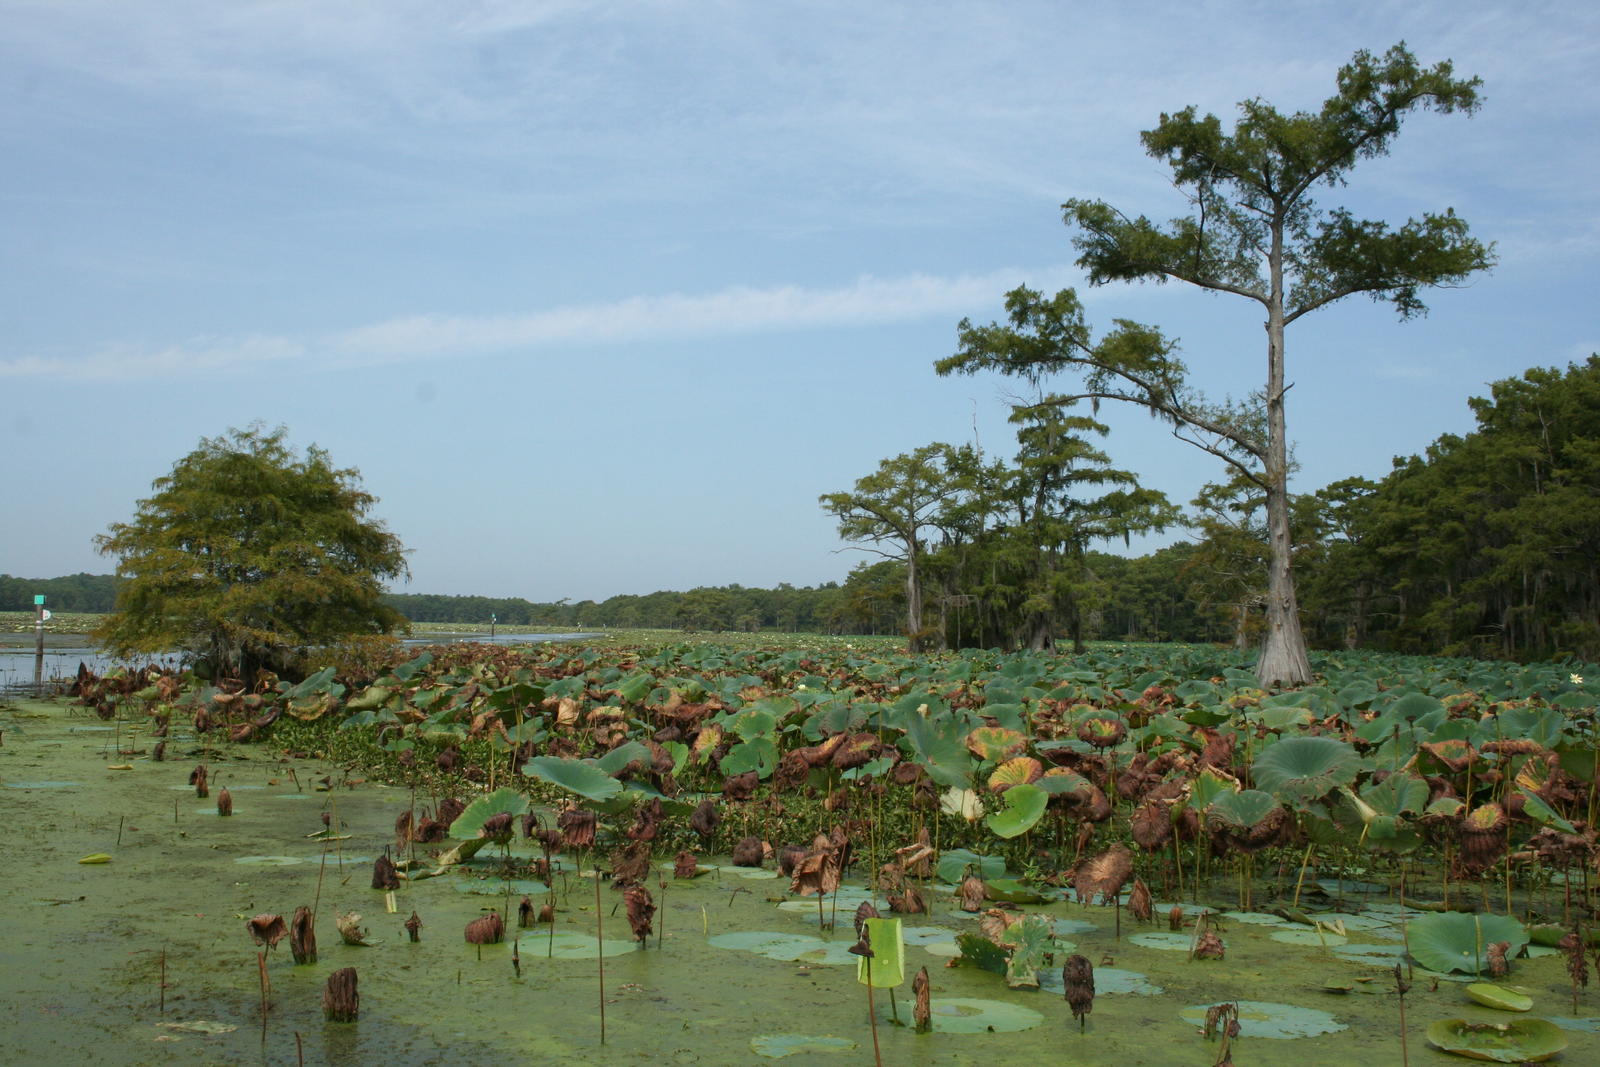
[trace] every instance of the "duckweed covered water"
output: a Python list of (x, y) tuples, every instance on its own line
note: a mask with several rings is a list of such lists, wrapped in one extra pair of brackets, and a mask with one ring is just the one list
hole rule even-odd
[[(856, 982), (849, 916), (866, 887), (841, 895), (837, 930), (819, 930), (814, 902), (785, 908), (787, 880), (728, 867), (687, 882), (653, 880), (661, 942), (632, 943), (614, 891), (603, 888), (606, 1044), (600, 1045), (593, 882), (566, 874), (552, 888), (500, 881), (492, 854), (451, 875), (402, 885), (390, 914), (382, 892), (370, 889), (371, 859), (392, 842), (394, 819), (411, 804), (409, 790), (372, 784), (341, 787), (342, 770), (305, 759), (286, 763), (259, 745), (197, 755), (197, 742), (170, 745), (167, 763), (116, 750), (116, 737), (61, 703), (25, 703), (0, 711), (0, 806), (11, 835), (0, 929), (0, 1063), (294, 1064), (299, 1036), (305, 1063), (410, 1065), (479, 1062), (745, 1064), (794, 1055), (819, 1064), (871, 1062), (865, 989)], [(1001, 978), (971, 966), (946, 967), (954, 937), (976, 925), (944, 895), (930, 891), (934, 914), (908, 919), (907, 973), (926, 965), (933, 983), (934, 1033), (911, 1032), (909, 987), (874, 997), (886, 1065), (1076, 1062), (1169, 1066), (1212, 1063), (1218, 1050), (1197, 1032), (1206, 1006), (1225, 999), (1249, 1003), (1235, 1063), (1399, 1064), (1398, 1014), (1383, 965), (1394, 960), (1391, 914), (1345, 910), (1344, 926), (1369, 944), (1285, 943), (1270, 936), (1285, 928), (1242, 915), (1221, 920), (1225, 960), (1188, 960), (1189, 933), (1151, 938), (1123, 916), (1123, 938), (1114, 938), (1112, 911), (1061, 902), (1024, 909), (1060, 919), (1059, 933), (1098, 966), (1100, 994), (1082, 1035), (1058, 993), (1059, 975), (1045, 975), (1043, 991), (1010, 991)], [(1600, 1062), (1600, 993), (1589, 992), (1574, 1015), (1560, 957), (1516, 961), (1512, 980), (1534, 998), (1533, 1015), (1555, 1018), (1570, 1037), (1566, 1063)], [(263, 1029), (256, 957), (244, 923), (260, 911), (284, 915), (316, 901), (319, 963), (296, 968), (285, 944), (267, 955), (272, 1007)], [(1422, 1034), (1432, 1020), (1506, 1018), (1467, 999), (1459, 983), (1433, 983), (1419, 973), (1407, 1000), (1412, 1064), (1463, 1062), (1427, 1046)], [(520, 978), (511, 967), (512, 945), (466, 945), (463, 926), (508, 899), (513, 909), (524, 892), (557, 906), (556, 926), (519, 931)], [(347, 965), (358, 970), (362, 1012), (357, 1024), (325, 1024), (319, 998), (328, 974)], [(234, 796), (233, 817), (211, 815), (179, 788), (200, 757)], [(357, 910), (374, 947), (343, 945), (333, 919)], [(347, 840), (315, 841), (326, 811)], [(420, 943), (411, 943), (401, 925), (414, 909), (423, 921)], [(311, 794), (299, 788), (329, 775), (335, 788)], [(1282, 1036), (1307, 1018), (1316, 1036)], [(108, 853), (111, 863), (81, 866), (79, 858)], [(1366, 997), (1323, 992), (1333, 981)]]

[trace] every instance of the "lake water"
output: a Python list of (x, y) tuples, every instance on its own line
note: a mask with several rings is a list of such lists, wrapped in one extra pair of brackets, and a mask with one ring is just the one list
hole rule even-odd
[[(80, 662), (99, 674), (120, 662), (104, 655), (84, 634), (47, 634), (45, 640), (42, 675), (45, 682), (75, 678)], [(33, 634), (6, 634), (0, 642), (0, 691), (31, 690), (35, 678), (36, 656)], [(511, 645), (588, 640), (604, 636), (597, 633), (498, 633), (491, 638), (488, 634), (461, 632), (436, 632), (404, 639), (403, 645), (417, 647), (448, 644), (462, 641)], [(149, 661), (158, 665), (178, 666), (177, 655), (151, 657)]]

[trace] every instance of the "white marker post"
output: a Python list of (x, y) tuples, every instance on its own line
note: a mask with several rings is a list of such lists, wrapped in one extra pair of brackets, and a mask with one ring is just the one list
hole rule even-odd
[(34, 684), (36, 695), (42, 692), (44, 644), (44, 622), (48, 613), (44, 610), (45, 595), (37, 594), (33, 597), (36, 610), (36, 656)]

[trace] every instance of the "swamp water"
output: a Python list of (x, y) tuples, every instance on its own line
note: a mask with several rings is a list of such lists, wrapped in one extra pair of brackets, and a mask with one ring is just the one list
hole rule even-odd
[[(559, 876), (552, 891), (519, 879), (510, 902), (522, 976), (513, 974), (511, 943), (478, 947), (464, 943), (465, 923), (506, 902), (500, 859), (486, 854), (442, 877), (401, 884), (393, 914), (370, 884), (372, 860), (393, 838), (394, 819), (411, 804), (409, 790), (364, 783), (344, 787), (339, 769), (307, 760), (282, 762), (264, 745), (210, 755), (212, 800), (200, 800), (186, 783), (197, 742), (174, 737), (162, 764), (117, 749), (149, 746), (61, 702), (23, 702), (0, 709), (0, 806), (13, 843), (0, 875), (0, 1064), (272, 1064), (405, 1065), (482, 1062), (754, 1064), (794, 1056), (797, 1063), (872, 1063), (873, 1041), (854, 961), (851, 916), (866, 890), (848, 883), (837, 901), (838, 930), (819, 930), (815, 900), (791, 899), (773, 872), (720, 867), (692, 881), (652, 878), (661, 941), (635, 946), (614, 890), (603, 887), (606, 1044), (600, 1045), (593, 881)], [(924, 1036), (894, 1024), (886, 990), (874, 991), (885, 1065), (1031, 1063), (1211, 1065), (1219, 1048), (1199, 1035), (1207, 1004), (1237, 999), (1243, 1031), (1232, 1047), (1235, 1064), (1400, 1064), (1399, 1019), (1389, 969), (1401, 953), (1401, 910), (1381, 895), (1360, 911), (1346, 898), (1343, 937), (1255, 913), (1223, 917), (1224, 961), (1188, 960), (1191, 936), (1124, 923), (1118, 941), (1111, 909), (1058, 902), (1025, 909), (1055, 918), (1060, 950), (1040, 992), (1009, 990), (1000, 977), (969, 965), (948, 969), (956, 936), (978, 925), (935, 885), (932, 916), (906, 916), (906, 974), (929, 967), (936, 1032)], [(1556, 1020), (1568, 1032), (1564, 1063), (1600, 1063), (1600, 992), (1588, 992), (1575, 1020), (1561, 957), (1516, 960), (1510, 980), (1532, 993), (1533, 1015)], [(1466, 1063), (1429, 1047), (1422, 1033), (1433, 1019), (1492, 1023), (1524, 1018), (1471, 1004), (1460, 981), (1433, 981), (1418, 969), (1407, 1003), (1410, 1063)], [(267, 954), (271, 1007), (263, 1029), (256, 955), (245, 921), (261, 911), (289, 915), (317, 899), (318, 964), (295, 967), (285, 944)], [(1082, 1035), (1060, 996), (1059, 961), (1075, 950), (1095, 963), (1099, 994)], [(354, 1024), (324, 1023), (319, 999), (328, 974), (346, 966), (359, 971), (360, 1019)], [(523, 892), (557, 907), (556, 925), (515, 930), (515, 906)], [(374, 945), (343, 944), (333, 920), (355, 910)], [(218, 817), (213, 799), (223, 785), (233, 794), (234, 816)], [(329, 810), (348, 839), (316, 841)], [(411, 943), (401, 924), (415, 910), (423, 921), (420, 943)], [(895, 993), (899, 1018), (910, 1020), (909, 981)], [(79, 864), (99, 852), (110, 862)]]

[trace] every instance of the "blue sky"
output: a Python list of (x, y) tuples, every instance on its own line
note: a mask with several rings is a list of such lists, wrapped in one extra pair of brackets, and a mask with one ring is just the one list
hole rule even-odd
[[(1165, 219), (1185, 207), (1137, 138), (1162, 112), (1192, 104), (1230, 119), (1237, 101), (1258, 95), (1285, 109), (1318, 107), (1353, 51), (1406, 41), (1420, 59), (1485, 79), (1478, 116), (1414, 115), (1387, 158), (1366, 163), (1323, 201), (1389, 220), (1451, 206), (1498, 248), (1499, 266), (1464, 289), (1432, 293), (1430, 317), (1401, 325), (1386, 306), (1352, 300), (1304, 320), (1289, 332), (1290, 422), (1306, 491), (1348, 475), (1382, 476), (1394, 457), (1471, 426), (1465, 398), (1532, 365), (1561, 365), (1599, 349), (1600, 11), (1574, 3), (1338, 3), (789, 2), (762, 0), (272, 2), (0, 0), (0, 391), (9, 503), (0, 516), (0, 571), (27, 577), (112, 569), (90, 544), (201, 438), (260, 419), (360, 470), (382, 517), (412, 550), (410, 591), (583, 598), (709, 584), (840, 580), (855, 562), (816, 503), (893, 455), (939, 439), (1011, 454), (1004, 381), (936, 378), (931, 363), (954, 351), (956, 322), (997, 318), (1006, 289), (1084, 287), (1058, 205), (1086, 196)], [(1086, 291), (1091, 321), (1138, 318), (1179, 337), (1196, 382), (1215, 394), (1245, 395), (1265, 379), (1260, 316), (1243, 302), (1168, 285)], [(1221, 469), (1136, 412), (1112, 419), (1111, 456), (1182, 502)]]

